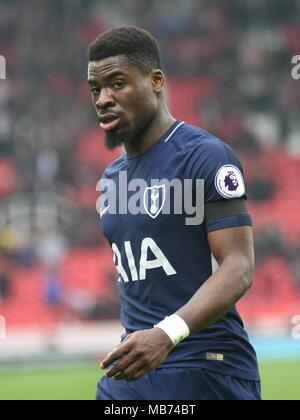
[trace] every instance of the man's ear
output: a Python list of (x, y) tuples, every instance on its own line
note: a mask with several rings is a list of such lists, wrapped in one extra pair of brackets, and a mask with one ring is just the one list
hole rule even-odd
[(154, 92), (159, 93), (162, 91), (165, 83), (165, 77), (162, 71), (160, 70), (153, 70), (151, 73), (152, 80), (152, 84)]

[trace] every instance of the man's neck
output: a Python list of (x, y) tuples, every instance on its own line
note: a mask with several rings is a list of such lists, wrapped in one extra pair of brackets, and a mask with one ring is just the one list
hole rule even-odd
[(139, 135), (140, 137), (137, 141), (130, 144), (126, 144), (125, 147), (126, 153), (129, 158), (135, 157), (145, 152), (151, 148), (163, 135), (174, 123), (176, 119), (172, 117), (168, 110), (166, 110), (155, 117), (145, 128)]

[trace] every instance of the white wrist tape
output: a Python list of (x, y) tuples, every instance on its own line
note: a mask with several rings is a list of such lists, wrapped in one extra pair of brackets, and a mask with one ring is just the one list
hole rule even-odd
[(169, 337), (173, 343), (175, 345), (190, 335), (190, 330), (188, 326), (184, 320), (178, 315), (174, 314), (168, 317), (167, 317), (156, 325), (153, 327), (157, 327), (163, 330)]

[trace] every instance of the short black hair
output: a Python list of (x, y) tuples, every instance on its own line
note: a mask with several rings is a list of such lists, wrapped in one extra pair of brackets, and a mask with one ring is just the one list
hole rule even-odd
[(130, 63), (139, 69), (144, 74), (149, 74), (154, 69), (161, 69), (161, 64), (159, 48), (156, 39), (146, 30), (133, 26), (127, 26), (123, 27), (115, 28), (99, 35), (90, 45), (87, 53), (89, 61), (96, 61), (119, 55), (125, 55)]

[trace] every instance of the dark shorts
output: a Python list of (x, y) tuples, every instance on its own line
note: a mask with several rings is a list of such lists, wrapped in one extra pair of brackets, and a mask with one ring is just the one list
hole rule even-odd
[(165, 368), (152, 371), (137, 381), (131, 382), (114, 380), (104, 377), (99, 381), (96, 399), (99, 400), (261, 400), (261, 389), (259, 381), (250, 381), (220, 374), (200, 368)]

